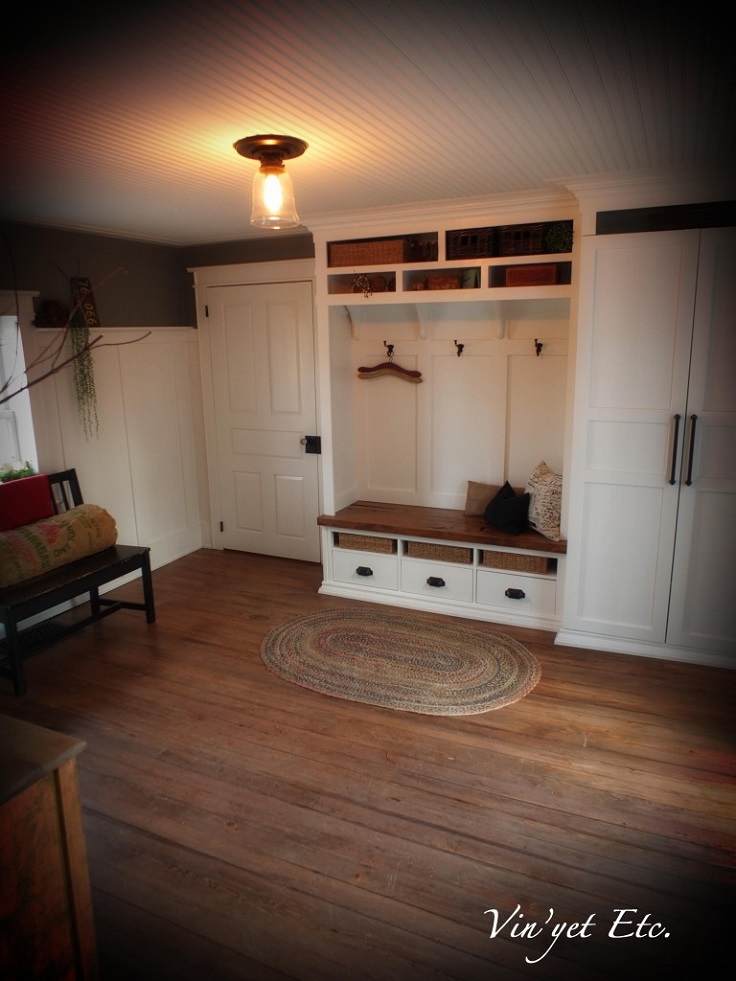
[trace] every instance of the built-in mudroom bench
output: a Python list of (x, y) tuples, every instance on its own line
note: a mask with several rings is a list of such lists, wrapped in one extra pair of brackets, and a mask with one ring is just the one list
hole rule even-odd
[[(570, 315), (577, 279), (577, 203), (571, 193), (555, 190), (530, 195), (390, 209), (389, 213), (363, 212), (310, 223), (315, 245), (315, 303), (320, 364), (319, 403), (323, 593), (480, 620), (556, 631), (560, 628), (566, 543), (528, 529), (517, 535), (502, 532), (467, 505), (470, 487), (525, 489), (541, 461), (561, 480), (565, 471)], [(557, 538), (567, 534), (560, 519)]]
[(481, 517), (470, 517), (458, 510), (357, 501), (332, 515), (321, 515), (317, 521), (322, 528), (324, 575), (321, 593), (483, 620), (555, 630), (559, 627), (558, 573), (566, 551), (566, 541), (553, 541), (530, 529), (517, 536), (498, 531)]

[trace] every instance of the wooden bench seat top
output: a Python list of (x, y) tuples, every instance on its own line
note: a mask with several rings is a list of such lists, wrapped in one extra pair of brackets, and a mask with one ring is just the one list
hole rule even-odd
[(553, 542), (530, 528), (517, 536), (501, 532), (487, 522), (482, 516), (470, 517), (458, 510), (362, 501), (357, 501), (332, 515), (320, 515), (317, 523), (322, 526), (420, 538), (427, 538), (549, 553), (564, 554), (567, 549), (567, 541)]
[(31, 616), (54, 605), (76, 597), (93, 585), (100, 585), (141, 569), (151, 548), (145, 546), (114, 545), (104, 550), (81, 558), (34, 578), (0, 589), (0, 611), (15, 609), (19, 618)]

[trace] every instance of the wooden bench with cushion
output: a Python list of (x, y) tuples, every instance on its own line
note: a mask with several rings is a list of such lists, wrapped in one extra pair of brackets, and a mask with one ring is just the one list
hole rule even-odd
[[(147, 623), (156, 621), (149, 547), (112, 544), (70, 560), (64, 559), (62, 546), (54, 550), (33, 533), (34, 523), (13, 530), (24, 536), (21, 545), (30, 547), (36, 544), (45, 564), (51, 566), (55, 560), (64, 563), (31, 577), (0, 586), (0, 624), (4, 627), (5, 637), (0, 643), (0, 674), (11, 679), (16, 696), (26, 692), (23, 660), (67, 636), (121, 609), (145, 610)], [(51, 495), (52, 514), (58, 516), (75, 515), (77, 509), (92, 508), (84, 503), (75, 469), (46, 475)], [(143, 602), (124, 601), (100, 596), (99, 588), (130, 573), (141, 573)], [(87, 616), (70, 619), (54, 616), (37, 624), (20, 629), (21, 622), (81, 597), (88, 593), (89, 611)], [(84, 546), (85, 534), (69, 534), (77, 549), (94, 548), (94, 544)], [(94, 542), (94, 513), (81, 527), (83, 533), (89, 529), (89, 541)], [(114, 524), (107, 513), (97, 509), (105, 516)], [(116, 542), (116, 529), (112, 534)]]

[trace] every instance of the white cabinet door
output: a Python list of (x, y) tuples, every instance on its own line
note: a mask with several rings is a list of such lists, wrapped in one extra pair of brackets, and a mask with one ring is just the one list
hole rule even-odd
[(677, 532), (667, 639), (668, 643), (691, 648), (736, 653), (736, 231), (732, 228), (706, 230), (702, 232), (686, 426), (684, 439)]
[[(695, 230), (589, 238), (583, 245), (570, 504), (565, 621), (566, 628), (655, 643), (665, 642), (679, 491), (676, 465), (680, 460), (687, 391), (700, 233)], [(676, 416), (680, 424), (675, 447)]]

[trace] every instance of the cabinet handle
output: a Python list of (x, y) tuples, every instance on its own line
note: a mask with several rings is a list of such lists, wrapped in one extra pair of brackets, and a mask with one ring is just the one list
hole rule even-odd
[(506, 597), (513, 599), (524, 599), (526, 594), (523, 590), (516, 588), (507, 588), (505, 592)]
[(369, 577), (373, 575), (373, 571), (370, 567), (364, 566), (360, 566), (356, 568), (356, 575), (364, 577)]
[(442, 578), (430, 576), (427, 580), (427, 584), (432, 587), (444, 587), (446, 584)]
[(676, 481), (677, 444), (678, 446), (679, 427), (681, 418), (680, 414), (675, 414), (674, 419), (674, 431), (672, 447), (672, 459), (670, 480), (669, 481), (670, 485), (674, 485)]
[(693, 461), (694, 457), (695, 436), (697, 417), (694, 413), (690, 418), (690, 440), (688, 460), (688, 464), (687, 477), (685, 482), (687, 486), (691, 486), (692, 482)]

